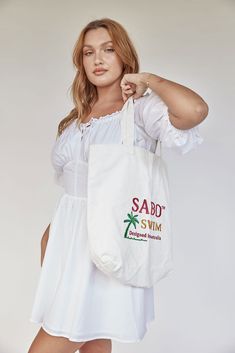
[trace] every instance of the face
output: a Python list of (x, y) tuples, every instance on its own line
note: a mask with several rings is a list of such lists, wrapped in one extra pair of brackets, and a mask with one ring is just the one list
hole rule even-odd
[[(83, 54), (83, 63), (86, 74), (89, 81), (96, 86), (102, 87), (107, 86), (113, 84), (116, 80), (120, 80), (122, 77), (123, 64), (121, 60), (116, 53), (114, 48), (112, 42), (111, 38), (108, 32), (105, 28), (100, 28), (89, 30), (86, 34), (84, 39)], [(97, 68), (100, 68), (106, 71), (96, 73), (93, 71)]]

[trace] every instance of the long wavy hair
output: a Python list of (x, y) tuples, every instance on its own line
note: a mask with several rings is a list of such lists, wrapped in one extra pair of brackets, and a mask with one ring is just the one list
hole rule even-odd
[(137, 53), (131, 40), (130, 39), (128, 34), (121, 24), (109, 18), (100, 18), (102, 19), (92, 21), (83, 28), (74, 46), (72, 58), (73, 64), (76, 70), (76, 74), (72, 84), (70, 87), (74, 107), (67, 116), (62, 119), (59, 124), (56, 138), (58, 138), (65, 129), (75, 120), (77, 120), (78, 127), (91, 112), (91, 106), (96, 102), (98, 98), (96, 86), (89, 81), (86, 75), (83, 65), (83, 52), (82, 48), (84, 43), (85, 34), (90, 30), (102, 27), (107, 29), (113, 43), (114, 48), (117, 54), (121, 58), (123, 65), (123, 76), (128, 73), (139, 73), (139, 62)]

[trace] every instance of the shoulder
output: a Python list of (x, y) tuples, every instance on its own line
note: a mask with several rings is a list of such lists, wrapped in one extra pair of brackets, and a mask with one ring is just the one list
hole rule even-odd
[(144, 95), (136, 99), (134, 99), (134, 108), (137, 115), (138, 113), (141, 117), (145, 118), (152, 114), (155, 116), (159, 116), (165, 113), (167, 109), (166, 105), (160, 97), (153, 91), (147, 91)]
[(65, 128), (63, 130), (60, 134), (61, 135), (57, 135), (53, 143), (52, 150), (52, 151), (59, 150), (64, 147), (65, 144), (71, 139), (72, 139), (78, 130), (77, 128), (76, 121), (73, 121)]
[(142, 107), (142, 108), (149, 105), (154, 105), (159, 103), (163, 103), (162, 99), (152, 90), (153, 91), (148, 91), (142, 96), (138, 98), (133, 100), (134, 102), (135, 107)]
[(153, 99), (157, 101), (161, 101), (160, 95), (159, 97), (153, 90), (147, 90), (142, 96), (136, 99), (134, 99), (134, 102), (145, 102), (151, 99)]

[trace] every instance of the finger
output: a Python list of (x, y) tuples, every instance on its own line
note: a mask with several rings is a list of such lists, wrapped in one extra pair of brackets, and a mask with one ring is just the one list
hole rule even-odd
[(126, 84), (128, 84), (126, 77), (125, 78), (126, 74), (122, 79), (120, 83), (121, 87), (122, 86)]
[(124, 90), (125, 94), (129, 94), (134, 92), (134, 90), (130, 88), (131, 89), (128, 89)]
[(124, 92), (123, 96), (123, 100), (126, 101), (129, 97), (133, 95), (134, 94), (125, 94)]
[(121, 89), (124, 90), (130, 89), (132, 87), (128, 84), (123, 84), (125, 85), (121, 85)]
[(122, 91), (122, 97), (124, 102), (125, 102), (127, 98), (125, 93)]

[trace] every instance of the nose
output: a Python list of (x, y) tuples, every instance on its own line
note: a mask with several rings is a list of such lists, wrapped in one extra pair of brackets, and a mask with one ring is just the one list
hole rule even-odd
[(100, 51), (99, 51), (95, 53), (95, 60), (94, 58), (95, 63), (99, 64), (103, 59), (102, 60), (103, 57)]

